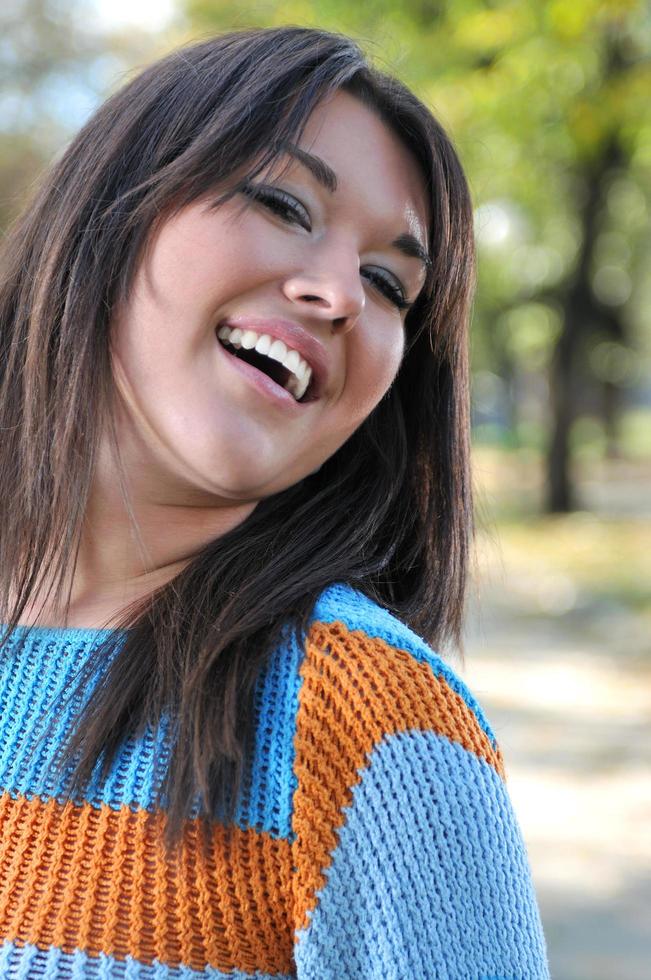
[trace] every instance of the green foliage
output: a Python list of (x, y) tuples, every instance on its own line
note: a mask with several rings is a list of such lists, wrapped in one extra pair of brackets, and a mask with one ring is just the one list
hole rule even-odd
[(156, 55), (156, 40), (138, 30), (107, 32), (98, 29), (92, 17), (92, 6), (84, 0), (11, 0), (0, 5), (0, 206), (0, 227), (4, 227), (20, 209), (43, 169), (115, 85), (119, 85), (129, 67)]

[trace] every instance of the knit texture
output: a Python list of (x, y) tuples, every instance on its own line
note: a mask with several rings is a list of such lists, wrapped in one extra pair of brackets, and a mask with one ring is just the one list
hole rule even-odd
[[(152, 802), (167, 759), (165, 725), (124, 743), (107, 779), (99, 780), (98, 767), (82, 799), (68, 792), (68, 771), (55, 781), (52, 764), (58, 747), (79, 713), (79, 704), (61, 705), (81, 663), (107, 631), (35, 628), (22, 646), (16, 636), (0, 654), (0, 978), (260, 978), (416, 980), (542, 980), (549, 977), (545, 942), (522, 835), (507, 792), (501, 752), (479, 704), (456, 673), (414, 632), (354, 589), (335, 583), (320, 595), (303, 647), (288, 637), (274, 649), (256, 688), (256, 736), (232, 823), (212, 821), (209, 854), (201, 850), (195, 813), (186, 819), (181, 850), (171, 858), (161, 845), (166, 813)], [(55, 718), (51, 738), (38, 740), (45, 719)]]

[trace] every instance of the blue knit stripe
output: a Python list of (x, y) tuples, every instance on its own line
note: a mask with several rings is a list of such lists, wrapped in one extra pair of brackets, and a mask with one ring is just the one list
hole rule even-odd
[[(29, 627), (20, 624), (15, 627), (12, 636), (17, 637), (23, 637), (29, 632), (41, 641), (48, 640), (57, 643), (64, 641), (75, 643), (92, 643), (112, 634), (125, 634), (126, 631), (112, 628), (86, 627), (57, 627), (36, 625)], [(0, 626), (0, 638), (9, 626), (3, 622)]]
[(45, 950), (31, 944), (18, 945), (6, 940), (0, 947), (0, 977), (24, 978), (42, 977), (46, 980), (116, 980), (120, 978), (127, 980), (202, 980), (209, 978), (213, 980), (285, 980), (291, 980), (291, 974), (269, 974), (258, 972), (252, 974), (236, 971), (225, 973), (215, 968), (207, 967), (201, 971), (196, 971), (186, 966), (170, 967), (156, 961), (151, 965), (142, 963), (132, 957), (119, 960), (103, 953), (93, 957), (78, 949), (69, 954), (54, 945)]
[(256, 737), (252, 757), (251, 771), (247, 772), (242, 793), (236, 810), (235, 823), (243, 829), (252, 827), (276, 837), (293, 840), (295, 835), (291, 825), (293, 800), (298, 783), (294, 770), (295, 752), (294, 743), (301, 682), (299, 667), (305, 654), (303, 646), (298, 644), (292, 632), (278, 644), (258, 680), (255, 699), (256, 721)]
[(308, 926), (297, 933), (295, 956), (301, 980), (342, 980), (346, 978), (432, 980), (460, 980), (498, 976), (515, 980), (547, 980), (545, 943), (521, 832), (503, 781), (491, 766), (458, 744), (432, 732), (412, 730), (388, 736), (376, 746), (345, 810), (345, 823), (339, 830), (339, 840)]
[[(37, 796), (46, 801), (51, 798), (64, 802), (69, 793), (70, 766), (61, 776), (55, 772), (54, 763), (57, 751), (65, 736), (75, 724), (81, 702), (68, 698), (80, 667), (87, 662), (91, 652), (110, 631), (40, 628), (32, 631), (24, 643), (18, 644), (14, 636), (0, 656), (0, 716), (2, 720), (2, 738), (0, 744), (0, 790), (8, 792), (15, 799), (21, 795), (30, 800)], [(138, 740), (131, 739), (126, 742), (106, 782), (100, 784), (97, 765), (84, 798), (70, 795), (76, 803), (87, 802), (98, 808), (104, 804), (118, 810), (124, 804), (151, 809), (154, 790), (154, 751), (165, 757), (165, 723), (155, 737), (150, 730)], [(47, 738), (40, 738), (51, 721), (52, 725)]]
[[(75, 700), (61, 705), (81, 665), (109, 631), (41, 628), (35, 629), (22, 647), (13, 640), (0, 654), (0, 792), (8, 792), (13, 799), (38, 797), (45, 802), (52, 797), (63, 804), (69, 794), (70, 766), (60, 777), (53, 766), (56, 751), (73, 724), (80, 705)], [(291, 811), (296, 782), (293, 770), (295, 722), (298, 707), (299, 665), (304, 652), (290, 636), (274, 650), (260, 676), (256, 691), (257, 729), (250, 765), (245, 772), (234, 823), (242, 829), (253, 828), (279, 838), (292, 838)], [(155, 791), (163, 777), (169, 751), (167, 719), (163, 719), (155, 734), (149, 727), (139, 739), (130, 738), (121, 747), (106, 781), (99, 781), (99, 760), (83, 797), (69, 795), (76, 803), (119, 810), (124, 805), (155, 811)], [(39, 734), (52, 719), (51, 735), (37, 744)], [(196, 801), (193, 816), (199, 809)]]
[(497, 749), (497, 740), (480, 705), (465, 683), (452, 668), (435, 653), (426, 641), (388, 611), (345, 583), (334, 583), (323, 591), (315, 605), (313, 618), (324, 623), (342, 622), (349, 630), (360, 630), (370, 637), (381, 639), (394, 648), (409, 652), (416, 660), (429, 664), (435, 676), (442, 676), (453, 690), (459, 694), (475, 715), (479, 724), (488, 737), (493, 747)]

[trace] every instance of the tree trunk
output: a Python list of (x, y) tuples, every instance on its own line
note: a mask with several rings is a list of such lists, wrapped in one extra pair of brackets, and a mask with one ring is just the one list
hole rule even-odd
[[(581, 214), (581, 245), (575, 275), (564, 297), (562, 329), (552, 359), (550, 380), (552, 408), (554, 419), (547, 460), (547, 493), (546, 508), (548, 512), (567, 512), (577, 507), (577, 494), (571, 477), (569, 441), (571, 426), (576, 414), (579, 379), (578, 354), (586, 333), (598, 326), (612, 327), (614, 323), (608, 323), (609, 317), (592, 293), (589, 279), (604, 188), (604, 179), (611, 170), (625, 165), (626, 157), (616, 126), (601, 146), (601, 153), (577, 175), (587, 190)], [(621, 76), (630, 68), (630, 61), (617, 33), (609, 38), (605, 53), (606, 64), (604, 81)]]
[(581, 175), (587, 189), (586, 197), (581, 216), (581, 245), (575, 275), (563, 299), (562, 329), (553, 354), (550, 375), (550, 392), (553, 417), (553, 428), (547, 456), (547, 488), (546, 511), (553, 513), (569, 512), (578, 506), (577, 493), (572, 479), (569, 441), (571, 426), (576, 414), (580, 374), (578, 370), (578, 356), (586, 334), (604, 320), (604, 313), (592, 294), (590, 279), (594, 245), (598, 234), (598, 221), (603, 195), (604, 177), (622, 161), (622, 152), (615, 133), (604, 145), (602, 155)]

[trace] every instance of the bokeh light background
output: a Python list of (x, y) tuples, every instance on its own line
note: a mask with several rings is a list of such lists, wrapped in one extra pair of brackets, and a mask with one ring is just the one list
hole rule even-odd
[(555, 980), (647, 980), (651, 975), (651, 234), (651, 13), (648, 3), (626, 0), (399, 0), (234, 3), (207, 0), (5, 0), (0, 12), (0, 226), (5, 227), (30, 192), (43, 166), (58, 153), (101, 100), (147, 62), (180, 43), (231, 27), (293, 23), (340, 30), (356, 37), (378, 65), (401, 76), (428, 102), (454, 139), (470, 181), (475, 210), (480, 275), (473, 317), (473, 447), (477, 504), (477, 555), (471, 587), (465, 661), (446, 653), (483, 705), (503, 747), (512, 797), (527, 843)]

